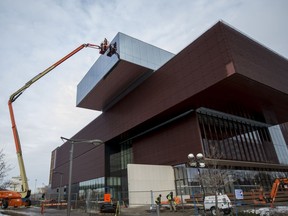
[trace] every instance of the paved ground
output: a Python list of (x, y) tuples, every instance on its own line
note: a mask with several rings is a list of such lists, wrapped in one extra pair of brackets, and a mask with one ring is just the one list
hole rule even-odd
[[(38, 215), (47, 216), (62, 216), (67, 215), (67, 211), (65, 210), (61, 210), (49, 208), (44, 209), (44, 213), (41, 213), (41, 208), (31, 206), (33, 207), (28, 208), (24, 208), (0, 210), (0, 215), (22, 216), (34, 216)], [(156, 211), (150, 211), (149, 208), (145, 207), (137, 207), (133, 208), (124, 208), (120, 210), (120, 215), (123, 216), (138, 216), (143, 215), (158, 216)], [(171, 215), (180, 216), (190, 216), (195, 215), (195, 211), (192, 209), (181, 209), (176, 212), (170, 212), (169, 209), (165, 209), (160, 211), (159, 216), (173, 216)], [(97, 211), (86, 213), (88, 212), (77, 210), (72, 210), (70, 215), (73, 216), (92, 216), (103, 215), (110, 216), (115, 215), (115, 213), (103, 213), (95, 212)]]
[[(198, 212), (193, 209), (178, 209), (177, 212), (170, 212), (169, 209), (164, 209), (166, 210), (162, 210), (159, 212), (159, 216), (170, 216), (174, 215), (177, 216), (189, 216), (200, 215), (199, 212)], [(143, 215), (158, 216), (157, 212), (155, 211), (150, 211), (146, 209), (137, 208), (135, 209), (132, 208), (128, 209), (122, 209), (121, 211), (121, 215), (130, 216), (135, 215)], [(203, 213), (203, 211), (201, 215), (205, 215)]]
[[(41, 212), (41, 208), (39, 207), (34, 207), (32, 206), (28, 208), (20, 208), (16, 209), (12, 208), (10, 209), (0, 210), (0, 215), (20, 216), (36, 216), (40, 215), (45, 216), (62, 216), (67, 215), (67, 211), (65, 210), (61, 210), (49, 208), (48, 210), (48, 208), (43, 211), (43, 213)], [(86, 216), (86, 215), (88, 216), (89, 214), (79, 211), (71, 211), (71, 216), (79, 216), (81, 215)]]
[[(171, 212), (167, 209), (160, 211), (159, 215), (158, 215), (156, 211), (149, 211), (149, 208), (144, 207), (125, 208), (121, 209), (120, 216), (149, 216), (185, 216), (204, 215), (204, 213), (195, 211), (194, 208), (186, 209), (179, 208), (176, 212)], [(21, 216), (61, 216), (66, 216), (68, 211), (64, 210), (60, 210), (51, 208), (46, 208), (42, 214), (41, 212), (41, 208), (33, 206), (29, 208), (24, 208), (0, 210), (0, 215)], [(269, 212), (273, 214), (270, 215), (288, 216), (288, 206), (280, 206), (272, 209), (268, 207), (257, 208), (246, 210), (246, 213), (255, 213), (264, 216), (269, 215)], [(100, 216), (98, 215), (107, 216), (115, 216), (115, 213), (100, 213), (95, 211), (88, 213), (83, 210), (71, 210), (71, 216)], [(205, 215), (210, 216), (209, 212)], [(234, 215), (236, 215), (234, 211)]]

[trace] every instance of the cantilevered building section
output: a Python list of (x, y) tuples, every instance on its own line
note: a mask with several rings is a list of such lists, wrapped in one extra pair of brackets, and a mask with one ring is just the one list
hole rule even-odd
[[(73, 173), (82, 173), (73, 179), (73, 184), (79, 187), (77, 193), (85, 191), (85, 184), (97, 189), (113, 188), (113, 193), (117, 198), (117, 192), (128, 192), (127, 164), (164, 165), (184, 167), (189, 153), (203, 153), (206, 160), (215, 161), (222, 166), (229, 166), (233, 175), (242, 172), (243, 178), (234, 183), (240, 186), (257, 184), (269, 188), (274, 178), (288, 176), (287, 124), (288, 120), (288, 60), (254, 41), (223, 22), (219, 22), (176, 55), (120, 33), (115, 38), (112, 42), (116, 42), (120, 59), (115, 55), (108, 57), (104, 55), (99, 58), (79, 84), (77, 90), (77, 106), (79, 107), (103, 111), (102, 114), (77, 133), (73, 138), (82, 139), (101, 139), (106, 143), (98, 149), (91, 147), (75, 147), (75, 167)], [(67, 143), (56, 149), (55, 168), (67, 175), (67, 165), (69, 144)], [(196, 173), (184, 168), (177, 171), (174, 185), (190, 185), (196, 178)], [(222, 159), (210, 157), (213, 147), (222, 154)], [(56, 188), (59, 181), (55, 175), (52, 179), (52, 186)], [(63, 184), (67, 184), (67, 179), (63, 178)], [(232, 188), (225, 188), (229, 193)]]
[(114, 55), (109, 58), (105, 55), (100, 57), (78, 85), (77, 90), (77, 106), (79, 107), (92, 109), (101, 111), (105, 110), (114, 105), (118, 101), (139, 85), (154, 72), (174, 56), (174, 55), (166, 51), (126, 35), (122, 33), (118, 33), (111, 43), (112, 44), (116, 43), (118, 55)]

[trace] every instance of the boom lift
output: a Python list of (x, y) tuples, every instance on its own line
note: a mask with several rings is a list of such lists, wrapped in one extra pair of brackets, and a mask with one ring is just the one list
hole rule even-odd
[(99, 49), (99, 54), (104, 55), (108, 49), (107, 56), (111, 57), (113, 54), (117, 54), (118, 58), (119, 58), (117, 51), (116, 43), (110, 45), (106, 38), (105, 38), (101, 45), (87, 44), (83, 44), (46, 69), (42, 72), (37, 75), (30, 80), (22, 87), (11, 95), (9, 99), (8, 104), (10, 115), (14, 140), (16, 148), (16, 150), (20, 172), (21, 182), (21, 192), (11, 191), (6, 190), (0, 191), (0, 200), (2, 204), (2, 208), (6, 208), (9, 206), (15, 207), (26, 206), (30, 206), (31, 202), (29, 198), (32, 191), (29, 188), (22, 153), (19, 136), (16, 125), (12, 104), (22, 93), (34, 83), (41, 78), (65, 61), (84, 48), (87, 47)]
[(265, 197), (265, 195), (262, 188), (260, 191), (259, 198), (256, 200), (254, 200), (255, 205), (256, 204), (260, 204), (271, 203), (271, 207), (274, 207), (274, 203), (279, 189), (279, 186), (281, 186), (286, 189), (288, 190), (288, 178), (276, 178), (273, 183), (269, 196), (270, 197)]
[(288, 178), (278, 178), (276, 179), (275, 179), (271, 190), (270, 195), (269, 201), (271, 202), (271, 207), (274, 207), (274, 202), (277, 195), (277, 193), (280, 185), (281, 186), (282, 186), (287, 189), (288, 183)]

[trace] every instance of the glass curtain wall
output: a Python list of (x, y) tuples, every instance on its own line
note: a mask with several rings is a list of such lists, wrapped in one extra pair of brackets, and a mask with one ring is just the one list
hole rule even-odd
[(235, 116), (206, 109), (198, 109), (197, 114), (202, 140), (204, 153), (205, 157), (210, 157), (212, 149), (216, 149), (218, 154), (221, 155), (221, 159), (243, 161), (267, 163), (279, 163), (273, 143), (268, 129), (269, 125), (240, 117)]
[(110, 155), (110, 176), (107, 180), (107, 187), (111, 188), (113, 193), (112, 196), (119, 200), (128, 200), (128, 183), (126, 179), (127, 179), (127, 164), (132, 163), (133, 163), (132, 145), (132, 141), (133, 140), (129, 139), (128, 140), (123, 142), (119, 144), (120, 146), (120, 151), (117, 152)]
[(280, 164), (284, 164), (287, 165), (288, 163), (288, 148), (284, 138), (283, 134), (279, 125), (277, 125), (269, 127), (269, 132), (270, 132), (273, 143), (278, 157), (279, 159)]
[[(232, 169), (228, 171), (232, 175), (225, 181), (230, 181), (231, 183), (222, 186), (219, 192), (224, 193), (234, 193), (234, 189), (241, 189), (245, 192), (250, 192), (254, 189), (258, 189), (262, 186), (265, 191), (270, 191), (273, 182), (275, 178), (288, 178), (288, 172), (284, 172), (259, 170), (250, 170), (244, 167), (242, 168)], [(200, 180), (197, 168), (186, 167), (183, 164), (173, 168), (175, 168), (175, 176), (176, 182), (177, 194), (188, 195), (192, 196), (193, 195), (198, 196), (196, 195), (202, 194), (202, 192), (200, 184)], [(206, 193), (209, 192), (209, 188), (204, 185), (204, 189)], [(204, 168), (199, 171), (204, 174), (206, 169)]]
[(104, 177), (100, 177), (102, 178), (93, 179), (79, 183), (79, 199), (82, 200), (88, 200), (95, 201), (102, 200), (104, 199), (105, 187)]
[(103, 177), (82, 182), (79, 183), (79, 200), (92, 201), (103, 201), (105, 193), (110, 193), (112, 199), (125, 201), (128, 200), (128, 184), (126, 179), (127, 177), (127, 164), (133, 162), (132, 151), (132, 141), (128, 140), (120, 144), (121, 146), (116, 152), (110, 155), (110, 177), (106, 177), (106, 181), (104, 177)]
[[(264, 123), (228, 114), (205, 108), (201, 108), (197, 110), (197, 117), (201, 134), (204, 156), (207, 158), (214, 158), (210, 155), (216, 154), (221, 156), (220, 160), (232, 160), (250, 162), (283, 164), (287, 163), (287, 146), (284, 140), (280, 129)], [(288, 178), (288, 172), (281, 172), (269, 169), (237, 167), (229, 167), (229, 175), (225, 181), (230, 183), (222, 187), (220, 192), (227, 193), (233, 193), (235, 189), (241, 189), (244, 191), (250, 191), (262, 187), (266, 190), (269, 191), (275, 178)], [(192, 196), (194, 194), (201, 194), (200, 180), (197, 168), (186, 167), (185, 163), (175, 167), (175, 174), (177, 194), (184, 194)], [(199, 171), (204, 174), (206, 167)], [(205, 191), (210, 191), (206, 186)], [(217, 152), (211, 153), (216, 150)]]

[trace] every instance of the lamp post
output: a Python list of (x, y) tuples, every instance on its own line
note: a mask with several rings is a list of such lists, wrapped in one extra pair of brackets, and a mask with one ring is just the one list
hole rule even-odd
[(203, 154), (202, 153), (198, 153), (195, 158), (194, 154), (190, 153), (189, 155), (188, 153), (188, 161), (189, 159), (188, 165), (189, 167), (193, 167), (197, 168), (198, 173), (200, 180), (200, 184), (203, 194), (203, 200), (204, 202), (205, 195), (205, 191), (203, 185), (200, 169), (198, 168), (203, 168), (205, 167), (204, 158)]
[(62, 181), (63, 177), (63, 173), (62, 172), (54, 171), (53, 174), (59, 174), (60, 176), (60, 182), (58, 194), (58, 210), (60, 208), (61, 194)]
[(36, 191), (37, 179), (35, 179), (35, 183), (34, 192), (34, 199), (36, 202)]
[(68, 188), (68, 194), (67, 211), (67, 216), (70, 216), (71, 206), (71, 195), (72, 177), (72, 172), (73, 160), (74, 144), (81, 143), (90, 143), (96, 145), (94, 146), (99, 146), (99, 145), (104, 143), (104, 142), (98, 139), (92, 140), (86, 140), (70, 139), (63, 137), (61, 137), (62, 140), (71, 143), (70, 155), (69, 164), (69, 171)]

